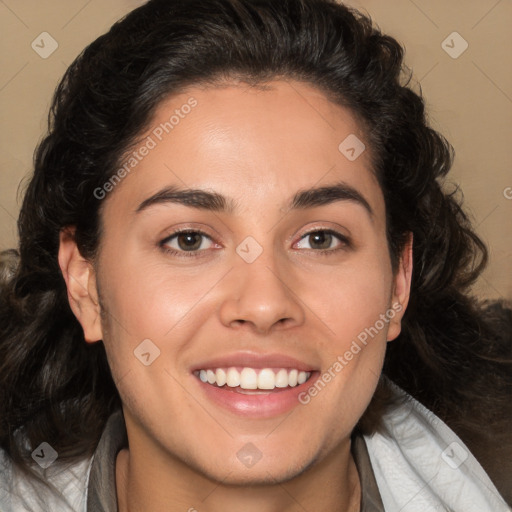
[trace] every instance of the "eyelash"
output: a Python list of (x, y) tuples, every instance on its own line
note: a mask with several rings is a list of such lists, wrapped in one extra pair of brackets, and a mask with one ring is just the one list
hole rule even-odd
[[(166, 245), (180, 234), (195, 234), (203, 236), (211, 240), (211, 237), (207, 234), (199, 230), (183, 229), (174, 232), (158, 243), (160, 247), (164, 252), (173, 256), (182, 257), (200, 257), (199, 253), (205, 250), (187, 251), (179, 251), (170, 248)], [(322, 233), (331, 235), (338, 239), (342, 244), (342, 246), (334, 249), (323, 249), (319, 250), (311, 249), (307, 249), (323, 256), (329, 256), (341, 250), (345, 250), (352, 247), (350, 240), (345, 236), (331, 229), (315, 229), (302, 235), (300, 241), (313, 234)]]

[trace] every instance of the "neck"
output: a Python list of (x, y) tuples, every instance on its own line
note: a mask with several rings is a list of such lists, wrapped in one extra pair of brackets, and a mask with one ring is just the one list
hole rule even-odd
[[(228, 510), (243, 510), (247, 512), (302, 512), (306, 510), (341, 510), (347, 512), (356, 512), (360, 510), (360, 482), (356, 467), (350, 452), (350, 439), (321, 460), (312, 463), (305, 471), (286, 481), (275, 480), (269, 473), (268, 482), (256, 485), (233, 485), (214, 480), (176, 459), (164, 460), (161, 453), (152, 454), (135, 446), (122, 450), (118, 455), (116, 463), (116, 482), (119, 512), (154, 512), (164, 510), (168, 512), (224, 512)], [(230, 478), (227, 474), (224, 481)]]

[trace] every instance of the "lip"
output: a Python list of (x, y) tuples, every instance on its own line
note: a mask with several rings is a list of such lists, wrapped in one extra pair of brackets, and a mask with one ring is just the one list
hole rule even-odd
[(265, 354), (261, 354), (254, 352), (242, 352), (238, 352), (202, 361), (196, 364), (190, 369), (191, 373), (203, 369), (238, 367), (248, 367), (256, 369), (271, 368), (275, 368), (296, 369), (300, 371), (313, 372), (318, 369), (307, 363), (301, 361), (293, 357), (277, 353)]
[[(320, 374), (319, 370), (310, 364), (303, 362), (296, 358), (287, 355), (275, 353), (269, 354), (260, 354), (253, 352), (238, 352), (212, 359), (205, 360), (191, 367), (191, 375), (203, 396), (211, 403), (239, 417), (244, 417), (250, 419), (262, 419), (274, 417), (288, 412), (295, 407), (300, 406), (299, 395), (310, 387), (316, 381)], [(276, 368), (295, 369), (302, 371), (311, 372), (310, 378), (305, 382), (292, 388), (276, 388), (272, 391), (260, 390), (252, 395), (237, 391), (241, 388), (218, 387), (201, 381), (194, 373), (202, 369), (227, 368), (230, 367), (248, 367), (256, 369), (269, 368)]]
[(193, 374), (192, 377), (196, 382), (204, 396), (214, 404), (240, 417), (244, 417), (250, 419), (262, 419), (274, 417), (288, 412), (295, 407), (300, 406), (299, 395), (313, 385), (321, 373), (315, 370), (306, 382), (295, 387), (291, 388), (276, 388), (271, 391), (262, 390), (256, 394), (246, 394), (235, 390), (240, 388), (230, 388), (226, 386), (220, 387), (203, 382)]

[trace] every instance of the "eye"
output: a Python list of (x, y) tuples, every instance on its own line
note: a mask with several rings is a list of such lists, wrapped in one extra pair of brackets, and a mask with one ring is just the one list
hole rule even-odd
[(177, 231), (172, 234), (160, 242), (160, 245), (164, 251), (168, 252), (174, 255), (183, 256), (197, 256), (198, 252), (210, 248), (205, 246), (205, 239), (207, 239), (213, 244), (212, 239), (206, 234), (200, 231), (186, 230), (182, 231)]
[[(165, 252), (177, 257), (196, 257), (201, 256), (201, 252), (205, 251), (215, 245), (210, 236), (201, 231), (188, 229), (175, 232), (161, 241), (159, 245)], [(323, 255), (328, 255), (350, 247), (350, 240), (345, 236), (335, 231), (328, 229), (317, 229), (302, 236), (297, 246), (300, 249), (308, 249)], [(309, 241), (309, 247), (304, 247), (304, 244)]]
[[(350, 242), (347, 237), (335, 231), (328, 229), (322, 229), (309, 232), (302, 236), (301, 240), (296, 246), (302, 249), (311, 249), (324, 254), (331, 253), (350, 247)], [(309, 247), (303, 247), (304, 243), (309, 241)], [(338, 247), (333, 247), (333, 243), (338, 242)]]

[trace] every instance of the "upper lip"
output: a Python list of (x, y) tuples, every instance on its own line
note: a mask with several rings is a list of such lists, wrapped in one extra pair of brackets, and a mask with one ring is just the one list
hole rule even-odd
[(192, 371), (204, 369), (220, 368), (239, 367), (248, 367), (257, 369), (270, 368), (283, 368), (296, 369), (300, 371), (313, 371), (316, 369), (310, 364), (299, 360), (299, 359), (284, 354), (274, 353), (268, 353), (264, 354), (253, 352), (239, 352), (225, 355), (202, 361), (192, 367)]

